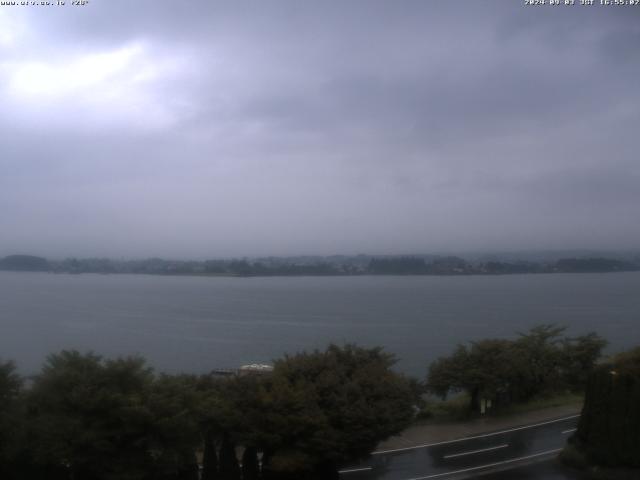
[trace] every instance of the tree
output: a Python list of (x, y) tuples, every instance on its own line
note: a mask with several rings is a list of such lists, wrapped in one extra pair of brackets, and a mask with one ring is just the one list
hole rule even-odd
[(19, 395), (22, 384), (22, 379), (16, 372), (15, 364), (11, 361), (7, 361), (5, 362), (0, 362), (0, 412), (4, 412), (15, 400)]
[[(255, 445), (255, 431), (256, 417), (261, 415), (257, 402), (257, 390), (252, 377), (233, 377), (222, 379), (218, 379), (205, 375), (200, 378), (196, 387), (199, 397), (197, 416), (199, 420), (201, 434), (204, 440), (202, 480), (210, 480), (232, 478), (239, 478), (240, 468), (235, 453), (235, 445), (239, 443), (244, 446)], [(220, 452), (216, 451), (219, 444)]]
[(197, 479), (198, 467), (195, 455), (196, 449), (200, 447), (202, 440), (198, 407), (200, 400), (196, 387), (199, 378), (189, 375), (170, 375), (162, 374), (150, 385), (150, 389), (147, 399), (147, 405), (152, 417), (152, 424), (149, 433), (149, 446), (155, 460), (154, 469), (154, 477), (172, 479)]
[(345, 461), (363, 457), (369, 454), (381, 440), (399, 432), (409, 424), (413, 417), (414, 395), (408, 380), (390, 369), (396, 360), (380, 348), (366, 349), (351, 345), (340, 346), (332, 345), (325, 350), (288, 356), (276, 361), (273, 374), (261, 387), (260, 397), (265, 414), (259, 424), (265, 455), (265, 470), (284, 478), (337, 478), (337, 465)]
[(15, 364), (10, 361), (0, 363), (0, 478), (18, 478), (18, 465), (20, 458), (20, 448), (25, 446), (21, 422), (23, 421), (20, 405), (20, 398), (22, 386), (22, 378), (16, 373)]
[[(610, 467), (640, 468), (640, 392), (640, 346), (615, 357), (609, 362), (598, 366), (589, 377), (582, 414), (576, 432), (568, 442), (583, 455), (589, 464)], [(638, 478), (636, 472), (628, 478)]]
[(603, 349), (607, 345), (607, 341), (594, 332), (592, 332), (586, 335), (570, 339), (564, 339), (562, 343), (562, 377), (565, 384), (575, 391), (583, 392), (589, 376), (594, 369), (597, 361), (600, 357)]
[(35, 460), (45, 469), (66, 470), (73, 480), (96, 479), (143, 479), (153, 468), (148, 435), (153, 419), (146, 405), (149, 388), (154, 376), (143, 359), (134, 357), (106, 361), (94, 354), (81, 354), (75, 351), (64, 351), (58, 354), (49, 356), (40, 374), (36, 377), (28, 399), (29, 405), (30, 423), (33, 429)]
[(466, 392), (470, 398), (470, 411), (479, 412), (481, 408), (481, 399), (491, 400), (493, 405), (500, 407), (511, 402), (523, 402), (543, 393), (563, 391), (568, 388), (579, 391), (584, 387), (587, 376), (594, 366), (606, 341), (594, 333), (575, 338), (560, 337), (566, 328), (553, 325), (540, 325), (523, 334), (517, 340), (490, 339), (473, 342), (468, 347), (460, 344), (451, 356), (439, 358), (430, 365), (427, 380), (428, 391), (445, 398), (449, 393)]
[(430, 366), (427, 383), (430, 391), (444, 398), (450, 393), (465, 391), (470, 396), (470, 410), (474, 412), (480, 412), (482, 399), (491, 400), (494, 405), (499, 405), (510, 400), (515, 379), (517, 375), (514, 362), (514, 350), (513, 343), (507, 340), (491, 339), (472, 343), (469, 348), (463, 345), (459, 346), (451, 357), (444, 357), (437, 360)]
[(561, 334), (565, 331), (566, 327), (549, 324), (542, 324), (532, 328), (526, 333), (520, 333), (520, 338), (514, 342), (515, 349), (519, 367), (515, 395), (520, 400), (527, 400), (546, 391), (559, 389), (561, 377), (561, 366), (563, 358), (560, 346), (562, 342)]

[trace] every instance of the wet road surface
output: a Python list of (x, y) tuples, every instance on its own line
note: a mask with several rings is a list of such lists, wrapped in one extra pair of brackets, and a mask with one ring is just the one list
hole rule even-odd
[[(374, 452), (368, 460), (343, 467), (340, 478), (347, 480), (422, 480), (436, 479), (452, 480), (498, 469), (518, 468), (526, 472), (542, 468), (536, 465), (528, 467), (522, 466), (555, 457), (564, 446), (568, 437), (574, 432), (579, 417), (575, 415), (570, 417), (473, 436), (460, 439), (412, 447)], [(514, 476), (488, 476), (483, 478), (507, 479)], [(548, 478), (544, 476), (526, 477), (523, 473), (523, 478)], [(558, 475), (558, 479), (573, 478)]]

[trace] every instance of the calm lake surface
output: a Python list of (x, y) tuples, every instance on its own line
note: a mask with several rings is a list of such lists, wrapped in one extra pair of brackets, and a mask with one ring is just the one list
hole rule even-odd
[(539, 323), (558, 323), (569, 327), (568, 333), (578, 335), (595, 330), (610, 341), (609, 352), (640, 344), (640, 272), (600, 274), (558, 274), (444, 277), (401, 277), (379, 276), (345, 277), (278, 277), (256, 278), (147, 276), (143, 275), (80, 275), (0, 272), (0, 358), (17, 360), (22, 373), (36, 372), (48, 353), (66, 349), (93, 350), (104, 355), (143, 354), (158, 371), (202, 373), (213, 368), (233, 368), (245, 363), (268, 362), (284, 353), (325, 347), (329, 342), (355, 342), (364, 346), (381, 345), (398, 357), (397, 369), (422, 378), (430, 361), (451, 351), (458, 342), (489, 337), (510, 337)]

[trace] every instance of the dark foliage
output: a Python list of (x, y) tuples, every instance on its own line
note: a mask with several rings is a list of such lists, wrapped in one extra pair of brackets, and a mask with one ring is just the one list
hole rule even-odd
[(589, 378), (584, 405), (578, 428), (571, 441), (587, 458), (590, 463), (610, 467), (623, 467), (640, 468), (640, 347), (617, 356), (611, 363), (599, 365)]
[(264, 418), (263, 431), (277, 433), (265, 439), (265, 449), (271, 452), (269, 468), (282, 472), (320, 469), (324, 472), (332, 471), (341, 462), (365, 456), (383, 439), (399, 432), (409, 424), (413, 416), (412, 406), (417, 402), (410, 382), (390, 369), (394, 362), (394, 358), (378, 349), (364, 349), (351, 345), (340, 347), (332, 345), (325, 351), (288, 356), (276, 363), (274, 372), (264, 391), (264, 410), (270, 414)]
[[(12, 480), (197, 480), (200, 476), (197, 455), (202, 455), (203, 467), (201, 475), (202, 480), (247, 480), (263, 478), (335, 478), (339, 461), (368, 454), (379, 441), (405, 427), (412, 417), (413, 388), (409, 381), (389, 370), (394, 360), (379, 349), (363, 349), (349, 345), (344, 347), (331, 346), (324, 352), (304, 353), (277, 361), (273, 375), (219, 378), (209, 376), (157, 375), (138, 357), (109, 360), (96, 355), (67, 351), (51, 355), (28, 389), (24, 389), (12, 363), (0, 363), (0, 479)], [(267, 477), (261, 475), (258, 458), (264, 453)], [(243, 452), (243, 467), (238, 463), (237, 452)]]
[(564, 328), (551, 325), (542, 325), (533, 328), (516, 340), (490, 339), (474, 342), (468, 346), (460, 345), (451, 356), (441, 358), (430, 364), (427, 382), (429, 391), (444, 398), (450, 393), (465, 391), (470, 397), (470, 410), (474, 412), (480, 411), (482, 399), (490, 401), (494, 409), (515, 402), (526, 401), (537, 395), (568, 390), (583, 391), (588, 377), (607, 342), (594, 333), (575, 338), (563, 337)]

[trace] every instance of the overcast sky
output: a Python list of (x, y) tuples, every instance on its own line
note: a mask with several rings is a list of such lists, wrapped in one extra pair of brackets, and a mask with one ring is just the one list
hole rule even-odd
[(335, 1), (91, 0), (87, 6), (0, 6), (0, 254), (33, 253), (52, 257), (79, 256), (198, 258), (274, 254), (388, 253), (572, 248), (627, 249), (640, 246), (640, 7), (524, 6), (522, 1), (471, 2), (417, 1)]

